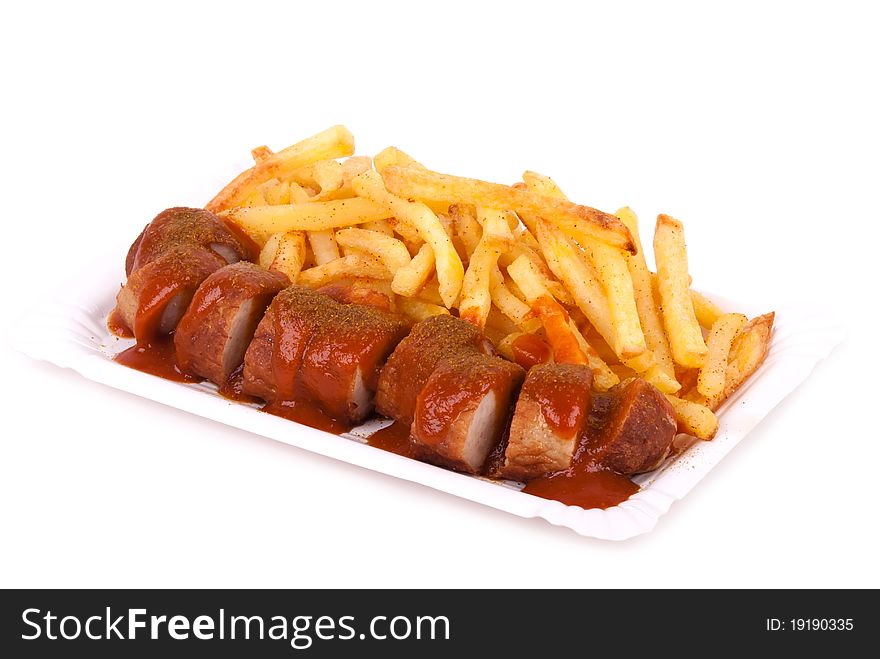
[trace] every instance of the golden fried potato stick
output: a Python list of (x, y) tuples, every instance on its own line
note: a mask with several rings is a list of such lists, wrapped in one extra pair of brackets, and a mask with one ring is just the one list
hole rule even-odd
[(685, 399), (705, 405), (714, 411), (742, 385), (757, 369), (763, 362), (767, 355), (775, 316), (774, 311), (752, 319), (737, 334), (731, 346), (725, 376), (724, 389), (718, 394), (710, 398), (703, 396), (696, 388), (685, 394)]
[(361, 198), (382, 206), (401, 223), (405, 223), (416, 230), (421, 238), (434, 250), (435, 266), (439, 284), (439, 290), (444, 305), (448, 308), (454, 306), (460, 292), (464, 275), (464, 268), (451, 240), (436, 215), (422, 203), (409, 201), (393, 194), (386, 190), (381, 177), (376, 172), (367, 171), (355, 178), (353, 185), (355, 193)]
[(266, 160), (269, 156), (273, 155), (273, 151), (266, 145), (263, 145), (253, 148), (251, 152), (252, 157), (256, 163)]
[[(620, 359), (624, 361), (643, 356), (647, 349), (638, 314), (632, 281), (622, 252), (588, 235), (581, 244), (599, 279), (605, 292), (611, 317), (613, 332), (613, 339), (610, 344)], [(525, 172), (523, 177), (528, 189), (554, 199), (566, 200), (566, 196), (551, 178), (532, 172)], [(646, 370), (653, 362), (652, 358), (643, 359), (636, 363), (641, 371)], [(625, 225), (622, 221), (615, 217), (621, 224)], [(638, 239), (632, 235), (633, 242)]]
[(306, 244), (303, 232), (293, 231), (273, 234), (265, 244), (260, 253), (258, 262), (263, 268), (285, 274), (292, 284), (296, 283), (298, 276), (304, 265), (306, 257)]
[(513, 348), (513, 343), (520, 337), (525, 335), (525, 333), (517, 330), (508, 334), (499, 341), (496, 346), (498, 353), (510, 361), (516, 361), (515, 356), (516, 358)]
[(373, 164), (377, 172), (382, 173), (387, 167), (395, 165), (409, 166), (424, 169), (426, 168), (410, 156), (396, 147), (390, 146), (383, 150), (373, 158)]
[(287, 173), (286, 179), (297, 183), (301, 186), (310, 187), (318, 189), (320, 194), (335, 192), (341, 188), (344, 181), (342, 164), (334, 160), (321, 160)]
[(685, 367), (698, 368), (703, 365), (708, 351), (695, 315), (690, 293), (686, 249), (682, 224), (669, 216), (661, 214), (657, 219), (654, 240), (654, 248), (657, 265), (657, 278), (664, 324), (668, 334), (672, 355), (675, 362)]
[(720, 394), (724, 388), (729, 355), (734, 338), (739, 331), (748, 321), (747, 317), (741, 314), (724, 314), (713, 325), (706, 340), (708, 352), (705, 362), (698, 375), (697, 386), (699, 393), (706, 397), (711, 398)]
[(691, 297), (695, 315), (701, 326), (710, 329), (724, 313), (720, 308), (707, 298), (698, 292), (691, 290)]
[(588, 360), (571, 328), (570, 318), (564, 308), (557, 302), (543, 285), (539, 275), (526, 257), (522, 255), (508, 267), (508, 274), (524, 293), (533, 312), (540, 318), (548, 340), (552, 348), (555, 362), (588, 365)]
[(371, 231), (359, 228), (349, 227), (337, 231), (335, 235), (337, 244), (344, 248), (348, 247), (357, 249), (372, 256), (385, 265), (390, 272), (394, 273), (400, 268), (409, 264), (411, 260), (409, 253), (403, 242), (395, 238), (376, 231)]
[(322, 265), (329, 262), (334, 261), (340, 257), (339, 249), (333, 230), (324, 230), (322, 231), (311, 231), (307, 232), (308, 239), (316, 265)]
[(387, 268), (374, 258), (353, 254), (301, 271), (299, 275), (297, 283), (307, 287), (315, 288), (346, 278), (386, 279), (391, 280), (391, 275)]
[(435, 262), (433, 250), (429, 244), (425, 243), (420, 248), (416, 255), (405, 265), (396, 270), (391, 285), (393, 292), (401, 296), (413, 297), (423, 288), (434, 271)]
[(491, 273), (490, 292), (494, 307), (501, 313), (509, 319), (522, 331), (528, 333), (533, 333), (542, 327), (540, 320), (531, 315), (531, 308), (511, 291), (500, 270), (496, 267)]
[[(701, 327), (708, 329), (725, 313), (716, 304), (700, 293), (691, 288), (690, 295), (695, 315)], [(656, 273), (650, 272), (650, 276), (657, 306), (659, 306), (659, 293)]]
[(679, 431), (707, 441), (713, 439), (718, 429), (718, 420), (710, 408), (702, 404), (688, 400), (683, 399), (667, 394), (666, 397), (673, 407)]
[(542, 278), (544, 285), (559, 302), (567, 306), (573, 306), (575, 302), (571, 295), (562, 283), (556, 280), (540, 251), (540, 246), (533, 247), (515, 240), (513, 247), (499, 257), (499, 265), (506, 267), (520, 256), (525, 255), (529, 260)]
[(634, 251), (635, 247), (628, 230), (616, 217), (589, 207), (578, 205), (565, 200), (548, 198), (542, 195), (509, 186), (438, 173), (411, 166), (390, 165), (383, 170), (382, 177), (388, 190), (392, 193), (408, 199), (416, 199), (438, 203), (465, 203), (514, 211), (519, 214), (528, 213), (552, 222), (575, 237), (589, 236), (624, 250)]
[(378, 221), (367, 222), (359, 226), (363, 229), (381, 233), (387, 236), (394, 236), (394, 229), (388, 220), (376, 220)]
[(352, 182), (355, 177), (361, 173), (372, 169), (372, 162), (370, 158), (365, 156), (353, 156), (346, 159), (341, 163), (342, 181), (342, 185), (336, 188), (329, 187), (326, 189), (322, 188), (319, 192), (306, 200), (314, 202), (348, 199), (355, 197), (352, 187)]
[(239, 206), (252, 191), (259, 184), (320, 160), (349, 156), (354, 153), (354, 137), (344, 126), (335, 126), (276, 153), (266, 154), (265, 150), (258, 153), (260, 160), (250, 169), (243, 172), (229, 183), (204, 207), (214, 213)]
[(587, 341), (577, 326), (573, 319), (569, 318), (569, 332), (574, 336), (587, 360), (587, 363), (593, 372), (593, 382), (595, 387), (601, 391), (606, 391), (620, 382), (620, 378)]
[(409, 297), (399, 296), (396, 299), (396, 307), (398, 311), (414, 322), (418, 322), (436, 315), (449, 315), (449, 311), (445, 307), (427, 302), (419, 299)]
[(589, 266), (585, 261), (578, 247), (565, 235), (546, 221), (540, 219), (537, 224), (537, 237), (548, 266), (555, 276), (563, 283), (578, 307), (597, 331), (609, 345), (613, 344), (614, 334), (610, 311), (604, 290)]
[(476, 212), (482, 219), (483, 231), (479, 243), (470, 258), (469, 264), (464, 276), (459, 305), (459, 317), (483, 329), (491, 309), (492, 301), (490, 290), (492, 272), (496, 267), (499, 256), (513, 245), (513, 237), (503, 212), (479, 207)]
[(375, 220), (387, 219), (391, 214), (386, 208), (367, 199), (358, 197), (350, 199), (271, 206), (263, 206), (234, 209), (221, 214), (240, 227), (257, 242), (263, 242), (273, 233), (295, 230), (319, 231), (356, 225)]
[(461, 241), (469, 258), (475, 251), (482, 235), (482, 227), (477, 218), (476, 208), (472, 205), (466, 204), (451, 204), (449, 207), (449, 213), (452, 220), (454, 231)]
[(626, 207), (618, 210), (616, 214), (629, 229), (638, 248), (638, 253), (634, 255), (626, 255), (626, 263), (629, 270), (639, 318), (647, 347), (653, 354), (658, 368), (666, 375), (674, 381), (675, 377), (674, 366), (662, 319), (654, 298), (651, 274), (647, 266), (640, 240), (637, 217), (630, 208)]

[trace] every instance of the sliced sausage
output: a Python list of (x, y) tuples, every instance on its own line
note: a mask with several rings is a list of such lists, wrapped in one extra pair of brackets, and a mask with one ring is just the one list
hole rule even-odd
[(425, 385), (437, 365), (444, 359), (465, 354), (491, 352), (491, 348), (474, 325), (449, 315), (437, 315), (415, 324), (410, 333), (395, 349), (379, 377), (376, 400), (376, 409), (381, 414), (394, 419), (400, 423), (409, 426), (413, 421), (417, 397)]
[(160, 212), (144, 230), (129, 250), (129, 256), (126, 261), (127, 274), (134, 272), (145, 265), (162, 256), (166, 251), (181, 246), (200, 247), (213, 251), (229, 263), (245, 260), (255, 260), (258, 252), (252, 241), (244, 235), (238, 235), (216, 215), (202, 209), (180, 207), (176, 207)]
[(656, 468), (668, 454), (676, 433), (676, 423), (673, 409), (663, 394), (642, 378), (634, 378), (618, 385), (605, 394), (597, 394), (586, 434), (585, 450), (587, 459), (599, 466), (626, 475), (646, 472)]
[(471, 353), (443, 359), (434, 369), (417, 398), (411, 433), (411, 440), (416, 457), (425, 461), (469, 473), (480, 473), (489, 453), (500, 441), (510, 414), (510, 409), (525, 375), (521, 367), (498, 357), (487, 356), (474, 350)]
[(116, 317), (132, 331), (138, 342), (148, 342), (160, 335), (172, 332), (185, 312), (197, 288), (209, 275), (223, 266), (226, 262), (213, 252), (197, 247), (184, 246), (171, 249), (155, 260), (134, 272), (117, 296)]
[(524, 481), (568, 468), (571, 464), (578, 446), (580, 436), (586, 425), (591, 409), (592, 370), (585, 365), (548, 363), (535, 366), (529, 370), (518, 399), (511, 423), (503, 463), (497, 474), (505, 478)]
[(374, 307), (351, 304), (337, 304), (333, 312), (314, 332), (304, 353), (301, 374), (301, 382), (306, 394), (319, 403), (327, 414), (336, 419), (346, 419), (351, 422), (361, 422), (372, 412), (380, 370), (393, 350), (406, 335), (407, 325), (399, 318)]
[(231, 373), (242, 364), (247, 349), (269, 303), (289, 283), (284, 276), (264, 269), (252, 263), (242, 261), (219, 269), (206, 278), (197, 291), (186, 313), (178, 325), (174, 338), (178, 365), (184, 371), (204, 377), (220, 385), (224, 384)]

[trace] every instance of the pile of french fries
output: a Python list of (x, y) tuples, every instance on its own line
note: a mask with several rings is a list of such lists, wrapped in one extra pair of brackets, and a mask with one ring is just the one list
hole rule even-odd
[(205, 206), (237, 225), (261, 246), (260, 265), (284, 273), (293, 283), (316, 288), (329, 285), (346, 286), (364, 299), (387, 300), (387, 307), (416, 321), (435, 315), (453, 313), (479, 327), (503, 355), (512, 358), (517, 337), (533, 333), (548, 344), (554, 361), (589, 365), (597, 388), (604, 391), (629, 377), (642, 376), (667, 396), (675, 411), (680, 431), (705, 440), (713, 439), (719, 424), (714, 412), (757, 368), (766, 356), (774, 314), (748, 319), (744, 315), (725, 312), (691, 288), (682, 223), (666, 215), (658, 216), (653, 242), (657, 273), (649, 271), (639, 237), (638, 217), (627, 207), (612, 215), (570, 201), (550, 177), (528, 171), (512, 186), (432, 172), (399, 149), (390, 146), (374, 157), (354, 156), (354, 136), (344, 127), (336, 126), (275, 153), (265, 146), (253, 149), (254, 166), (236, 177)]

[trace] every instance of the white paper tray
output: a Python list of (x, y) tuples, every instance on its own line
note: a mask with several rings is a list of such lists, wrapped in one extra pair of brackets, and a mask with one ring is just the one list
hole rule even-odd
[[(723, 306), (752, 316), (772, 310), (778, 312), (768, 357), (759, 370), (719, 411), (721, 423), (716, 438), (710, 442), (696, 442), (686, 451), (657, 470), (636, 478), (643, 489), (624, 503), (606, 510), (587, 510), (522, 493), (516, 485), (459, 474), (380, 450), (361, 443), (370, 426), (354, 430), (348, 437), (333, 435), (258, 411), (255, 407), (229, 401), (216, 394), (213, 385), (176, 383), (126, 368), (112, 361), (112, 357), (132, 343), (110, 335), (104, 321), (113, 306), (121, 277), (120, 268), (109, 261), (66, 283), (64, 298), (50, 301), (30, 313), (12, 330), (12, 345), (29, 356), (72, 369), (91, 380), (307, 450), (427, 486), (524, 517), (540, 517), (556, 525), (565, 526), (582, 535), (618, 541), (649, 532), (675, 500), (682, 498), (787, 395), (806, 379), (813, 369), (844, 338), (842, 329), (821, 313), (771, 304), (761, 307), (717, 299)], [(373, 421), (372, 429), (382, 426)]]

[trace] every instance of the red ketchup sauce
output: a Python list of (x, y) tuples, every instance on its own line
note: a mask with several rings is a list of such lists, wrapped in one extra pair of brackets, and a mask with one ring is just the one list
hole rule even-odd
[(378, 448), (403, 456), (413, 458), (414, 456), (410, 440), (410, 426), (396, 422), (372, 434), (367, 441), (368, 445)]
[[(640, 489), (628, 477), (609, 471), (596, 469), (582, 450), (578, 451), (573, 466), (567, 470), (532, 480), (524, 488), (522, 492), (586, 509), (612, 507), (626, 500)], [(169, 380), (187, 383), (197, 382), (202, 379), (185, 373), (178, 367), (173, 336), (163, 336), (146, 343), (138, 344), (118, 354), (113, 360), (127, 367)], [(334, 434), (342, 434), (352, 429), (349, 423), (328, 416), (319, 406), (297, 391), (298, 387), (288, 385), (289, 391), (280, 392), (286, 400), (265, 404), (261, 411)], [(561, 388), (558, 392), (550, 391), (539, 401), (547, 424), (560, 434), (571, 433), (578, 424), (579, 416), (590, 411), (584, 409), (582, 400), (571, 394), (571, 389)], [(367, 443), (371, 446), (410, 458), (414, 458), (408, 425), (394, 423), (368, 437)], [(293, 383), (301, 363), (301, 346), (279, 340), (273, 355), (273, 365), (279, 382)], [(550, 354), (549, 346), (538, 337), (526, 334), (516, 339), (513, 348), (517, 363), (526, 368), (546, 362)], [(231, 400), (252, 403), (262, 402), (242, 392), (243, 366), (238, 368), (220, 388), (218, 393)], [(108, 319), (108, 327), (116, 336), (131, 337), (131, 333), (114, 311)], [(452, 401), (464, 405), (467, 401), (466, 391), (461, 397), (451, 396)], [(283, 321), (276, 326), (276, 336), (286, 335)], [(453, 417), (457, 410), (445, 410)], [(456, 383), (450, 378), (450, 387)]]
[(514, 340), (511, 346), (515, 362), (527, 370), (536, 365), (547, 362), (551, 355), (551, 350), (549, 345), (539, 337), (533, 334), (522, 334)]

